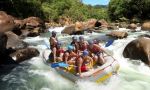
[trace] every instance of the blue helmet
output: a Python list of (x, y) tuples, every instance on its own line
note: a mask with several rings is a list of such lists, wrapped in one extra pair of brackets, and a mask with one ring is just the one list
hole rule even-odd
[(89, 40), (91, 41), (88, 41), (89, 46), (90, 45), (94, 44), (93, 40)]
[(89, 55), (89, 52), (86, 50), (84, 50), (82, 55), (85, 56)]
[(70, 45), (66, 48), (70, 51), (74, 49), (74, 46)]

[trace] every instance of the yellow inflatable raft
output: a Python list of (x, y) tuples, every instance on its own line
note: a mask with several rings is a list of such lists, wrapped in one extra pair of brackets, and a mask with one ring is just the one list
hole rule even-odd
[[(54, 68), (59, 74), (68, 79), (74, 82), (75, 82), (79, 80), (83, 80), (90, 81), (98, 83), (100, 83), (110, 78), (112, 75), (117, 73), (119, 68), (119, 64), (117, 60), (116, 60), (110, 56), (106, 56), (103, 58), (107, 61), (106, 62), (104, 65), (100, 66), (94, 66), (94, 68), (86, 72), (83, 72), (81, 75), (81, 77), (77, 76), (74, 72), (75, 72), (75, 69), (73, 69), (73, 66), (71, 66), (67, 68)], [(50, 51), (49, 50), (45, 50), (43, 53), (43, 57), (46, 62), (48, 60), (48, 56), (46, 55), (49, 55)]]

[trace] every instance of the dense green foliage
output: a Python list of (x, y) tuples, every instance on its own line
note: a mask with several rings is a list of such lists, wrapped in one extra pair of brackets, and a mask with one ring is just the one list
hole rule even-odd
[(138, 19), (142, 19), (142, 20), (146, 19), (150, 19), (150, 0), (110, 0), (110, 2), (108, 8), (108, 13), (111, 20), (116, 20), (124, 17), (130, 19), (136, 19), (134, 18)]
[(69, 17), (74, 21), (83, 21), (89, 18), (93, 18), (100, 19), (105, 18), (103, 19), (108, 19), (107, 10), (104, 6), (95, 6), (85, 5), (78, 0), (2, 0), (4, 1), (0, 1), (0, 9), (5, 11), (10, 14), (15, 15), (13, 16), (24, 18), (30, 16), (37, 16), (42, 18), (43, 19), (56, 20), (61, 16)]
[[(24, 18), (31, 16), (35, 16), (39, 17), (43, 19), (50, 20), (56, 20), (56, 21), (61, 17), (68, 17), (70, 18), (74, 21), (83, 21), (89, 19), (89, 18), (102, 19), (108, 20), (110, 18), (112, 21), (120, 19), (125, 20), (126, 18), (129, 19), (141, 20), (150, 19), (150, 0), (110, 0), (110, 2), (108, 6), (108, 9), (106, 6), (100, 5), (93, 6), (89, 5), (86, 5), (80, 2), (83, 0), (0, 0), (0, 10), (6, 11), (7, 13), (17, 17)], [(108, 17), (109, 15), (109, 18)]]

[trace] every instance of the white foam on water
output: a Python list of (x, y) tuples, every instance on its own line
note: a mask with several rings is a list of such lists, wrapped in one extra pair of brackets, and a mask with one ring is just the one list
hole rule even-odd
[(48, 30), (49, 32), (56, 31), (57, 33), (61, 33), (64, 29), (66, 26), (62, 27), (60, 27), (50, 28)]

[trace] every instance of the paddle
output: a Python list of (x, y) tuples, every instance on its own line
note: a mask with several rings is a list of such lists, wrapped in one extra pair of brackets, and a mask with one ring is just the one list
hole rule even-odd
[(115, 39), (109, 39), (105, 45), (105, 47), (108, 47), (113, 44), (114, 40)]
[[(105, 47), (108, 47), (113, 44), (114, 40), (115, 39), (109, 39), (105, 45)], [(105, 49), (104, 52), (108, 55), (112, 57), (114, 60), (114, 57), (113, 57), (111, 52), (109, 50)]]
[(69, 66), (69, 65), (63, 62), (58, 62), (56, 63), (52, 63), (51, 66), (52, 68), (61, 67), (65, 68)]

